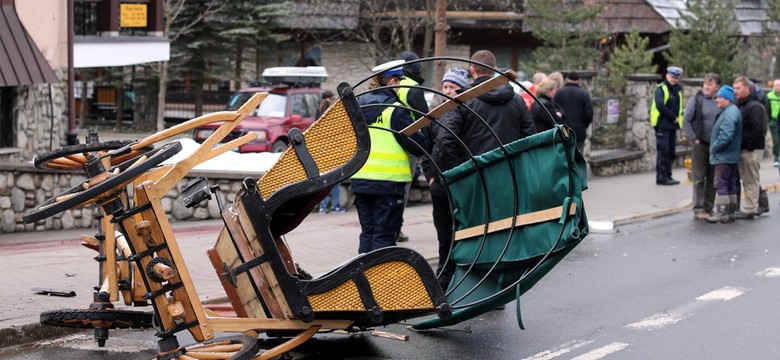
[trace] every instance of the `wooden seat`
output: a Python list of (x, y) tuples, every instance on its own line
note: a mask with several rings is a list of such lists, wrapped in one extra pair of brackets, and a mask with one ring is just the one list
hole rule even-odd
[(242, 317), (312, 320), (317, 319), (351, 319), (356, 326), (384, 324), (436, 311), (442, 316), (449, 315), (449, 308), (432, 270), (423, 257), (413, 250), (402, 248), (388, 248), (361, 255), (316, 279), (301, 279), (296, 273), (294, 261), (280, 236), (295, 228), (333, 187), (359, 170), (367, 158), (370, 146), (367, 127), (350, 86), (343, 84), (338, 87), (340, 98), (306, 132), (290, 134), (292, 144), (269, 171), (257, 181), (247, 178), (233, 205), (222, 214), (227, 224), (209, 255), (237, 314)]

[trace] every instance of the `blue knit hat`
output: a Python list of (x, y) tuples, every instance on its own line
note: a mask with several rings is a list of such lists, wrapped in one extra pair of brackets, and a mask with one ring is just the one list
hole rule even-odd
[(721, 87), (717, 93), (717, 97), (723, 98), (728, 100), (733, 103), (735, 102), (734, 90), (731, 86), (727, 85), (725, 85)]
[(442, 79), (442, 83), (446, 81), (457, 85), (462, 88), (466, 88), (468, 84), (468, 72), (466, 69), (458, 68), (449, 68), (445, 74)]

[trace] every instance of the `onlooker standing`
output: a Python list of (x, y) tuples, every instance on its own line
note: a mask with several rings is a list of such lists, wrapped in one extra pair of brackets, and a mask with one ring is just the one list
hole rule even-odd
[[(412, 142), (416, 142), (424, 148), (428, 147), (422, 132), (415, 133), (410, 139), (375, 127), (399, 131), (412, 124), (412, 118), (408, 111), (400, 107), (400, 102), (394, 89), (383, 89), (362, 95), (358, 101), (364, 117), (371, 127), (369, 131), (371, 143), (370, 154), (365, 164), (352, 178), (351, 190), (356, 196), (355, 202), (361, 227), (359, 253), (364, 253), (381, 248), (395, 245), (397, 236), (402, 224), (405, 185), (412, 180), (407, 151), (418, 156), (423, 154)], [(400, 83), (402, 69), (390, 69), (374, 77), (370, 86), (373, 89), (385, 86), (394, 86)], [(369, 104), (382, 104), (386, 106), (362, 106)]]
[(590, 94), (580, 86), (580, 77), (578, 73), (574, 72), (570, 72), (565, 75), (565, 85), (557, 91), (554, 97), (554, 101), (562, 108), (564, 116), (563, 123), (569, 126), (574, 131), (576, 138), (577, 148), (582, 152), (584, 148), (585, 141), (587, 134), (587, 129), (592, 122), (593, 118), (593, 106)]
[(744, 193), (744, 210), (736, 212), (734, 216), (737, 219), (751, 219), (757, 214), (760, 188), (760, 162), (765, 145), (766, 125), (766, 112), (764, 108), (751, 91), (749, 79), (743, 76), (735, 78), (733, 86), (737, 105), (741, 113), (743, 129), (742, 133), (741, 152), (739, 166), (739, 174), (742, 182)]
[(709, 149), (712, 130), (717, 116), (720, 110), (716, 103), (715, 98), (721, 84), (720, 75), (713, 73), (707, 73), (704, 78), (703, 88), (690, 98), (685, 108), (683, 120), (683, 128), (686, 138), (693, 144), (692, 155), (692, 171), (694, 214), (695, 219), (706, 219), (712, 212), (715, 198), (714, 177), (714, 167), (710, 163)]
[(529, 110), (535, 99), (531, 96), (531, 92), (535, 95), (539, 92), (536, 90), (543, 80), (547, 78), (546, 74), (542, 72), (537, 72), (533, 74), (531, 82), (526, 81), (522, 83), (529, 91), (521, 90), (521, 96), (525, 102)]
[[(453, 132), (439, 128), (431, 151), (431, 159), (444, 171), (450, 169), (469, 159), (469, 154), (478, 155), (494, 149), (499, 146), (536, 133), (530, 112), (522, 99), (509, 84), (504, 84), (483, 94), (448, 112), (440, 120), (440, 124)], [(496, 60), (492, 52), (485, 50), (479, 50), (472, 55), (471, 60), (485, 64), (492, 68), (470, 65), (470, 71), (475, 81), (470, 86), (476, 86), (492, 78), (495, 72)], [(453, 271), (442, 273), (439, 278), (440, 285), (446, 289)], [(440, 251), (449, 251), (449, 243), (444, 244), (440, 243)], [(467, 148), (463, 148), (457, 138), (461, 139)], [(440, 263), (448, 258), (440, 256)], [(445, 241), (451, 241), (451, 234)], [(473, 110), (477, 115), (468, 110)], [(484, 119), (484, 124), (480, 118)]]
[(775, 79), (772, 84), (773, 90), (768, 93), (767, 96), (769, 100), (771, 109), (769, 122), (768, 126), (771, 134), (773, 145), (772, 151), (774, 156), (775, 166), (778, 166), (778, 161), (780, 161), (780, 134), (778, 131), (778, 114), (780, 114), (780, 79)]
[[(447, 261), (452, 243), (453, 229), (452, 212), (447, 194), (437, 175), (436, 169), (428, 158), (422, 158), (422, 168), (430, 187), (433, 220), (437, 235), (439, 260), (436, 271), (441, 288), (446, 289), (454, 272), (455, 268), (453, 261)], [(468, 86), (468, 71), (460, 68), (449, 68), (443, 77), (442, 84), (442, 92), (451, 97), (455, 97)], [(432, 154), (433, 144), (439, 131), (446, 131), (440, 129), (440, 125), (435, 122), (423, 129), (430, 141), (428, 152)]]
[[(542, 132), (549, 129), (552, 129), (555, 124), (562, 123), (563, 117), (563, 111), (559, 105), (554, 100), (555, 95), (558, 90), (556, 82), (546, 77), (536, 88), (539, 101), (531, 103), (531, 111), (535, 127), (537, 132)], [(552, 119), (548, 114), (552, 114)]]
[(680, 182), (672, 178), (672, 167), (676, 154), (676, 130), (682, 126), (683, 105), (682, 88), (678, 83), (683, 71), (680, 67), (667, 67), (667, 73), (664, 80), (656, 87), (651, 108), (650, 117), (651, 123), (655, 130), (657, 155), (656, 168), (656, 185), (676, 185)]
[(725, 85), (717, 92), (716, 103), (718, 108), (722, 109), (715, 122), (711, 136), (710, 151), (710, 162), (715, 168), (715, 185), (717, 193), (715, 200), (715, 212), (705, 219), (711, 223), (721, 222), (725, 223), (733, 221), (732, 215), (738, 208), (737, 196), (739, 189), (737, 168), (740, 157), (740, 146), (742, 134), (742, 121), (739, 109), (733, 104), (735, 100), (734, 90), (731, 86)]
[[(439, 131), (433, 149), (433, 159), (444, 170), (450, 169), (469, 159), (468, 153), (454, 137), (458, 136), (473, 155), (478, 155), (497, 148), (501, 143), (505, 144), (536, 133), (531, 114), (521, 97), (515, 93), (509, 84), (505, 84), (466, 102), (465, 107), (461, 106), (454, 109), (443, 116), (440, 120), (440, 124), (450, 129), (452, 133), (445, 130)], [(492, 78), (495, 72), (495, 55), (487, 50), (480, 50), (472, 55), (471, 60), (488, 65), (489, 69), (475, 65), (470, 65), (470, 71), (474, 80), (470, 87), (474, 87)], [(486, 127), (480, 117), (493, 129), (498, 139)], [(472, 109), (479, 117), (466, 108)]]

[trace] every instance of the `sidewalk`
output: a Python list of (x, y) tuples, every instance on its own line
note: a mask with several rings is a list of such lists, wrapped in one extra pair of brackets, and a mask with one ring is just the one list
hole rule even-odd
[[(92, 287), (98, 283), (98, 266), (93, 259), (96, 253), (79, 245), (81, 234), (93, 235), (94, 231), (76, 230), (10, 234), (0, 234), (0, 284), (0, 331), (0, 348), (52, 335), (58, 328), (38, 325), (41, 311), (87, 307), (92, 301)], [(611, 232), (621, 225), (685, 211), (691, 211), (691, 186), (685, 183), (686, 168), (674, 169), (674, 177), (684, 183), (674, 186), (655, 186), (654, 172), (610, 177), (594, 177), (589, 180), (589, 189), (584, 192), (584, 203), (593, 232)], [(350, 212), (324, 215), (313, 213), (295, 230), (285, 236), (296, 262), (307, 271), (316, 276), (328, 271), (357, 254), (357, 240), (360, 229), (356, 211), (352, 208)], [(174, 233), (185, 257), (200, 298), (205, 302), (224, 299), (224, 292), (206, 256), (206, 250), (213, 245), (222, 226), (221, 220), (173, 223)], [(430, 204), (407, 208), (403, 230), (412, 240), (398, 245), (414, 249), (435, 265), (438, 257)], [(780, 192), (780, 174), (768, 159), (762, 162), (761, 179), (770, 192)], [(29, 289), (36, 287), (52, 288), (76, 292), (75, 297), (61, 297), (38, 295)], [(770, 203), (771, 212), (762, 216), (773, 216), (777, 204)], [(125, 307), (121, 300), (113, 304), (118, 308)], [(133, 308), (134, 310), (151, 311), (151, 308)]]

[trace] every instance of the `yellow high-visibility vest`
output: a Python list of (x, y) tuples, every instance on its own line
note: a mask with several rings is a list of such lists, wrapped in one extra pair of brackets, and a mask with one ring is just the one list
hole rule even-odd
[[(655, 96), (655, 91), (653, 94), (653, 99), (650, 112), (650, 117), (651, 125), (655, 127), (657, 124), (660, 117), (660, 111), (656, 105)], [(684, 107), (683, 106), (683, 98), (682, 91), (678, 91), (679, 105), (679, 111), (678, 115), (680, 120), (678, 124), (680, 128), (684, 127), (682, 119)], [(656, 86), (662, 88), (664, 95), (664, 105), (668, 102), (669, 96), (669, 90), (665, 82), (660, 83)]]
[[(408, 94), (411, 89), (406, 87), (401, 87), (403, 88), (398, 88), (397, 94), (401, 102), (407, 107), (411, 108), (407, 98), (408, 98)], [(414, 86), (420, 85), (419, 83), (409, 77), (405, 77), (400, 81), (399, 85)], [(410, 109), (410, 113), (413, 121), (417, 120), (418, 116), (415, 111), (411, 110)]]
[[(352, 178), (358, 179), (379, 180), (402, 182), (411, 182), (412, 178), (408, 154), (397, 141), (393, 132), (383, 130), (371, 127), (369, 127), (370, 142), (371, 142), (369, 157), (363, 166)], [(391, 120), (392, 114), (396, 107), (388, 106), (380, 115), (372, 125), (380, 128), (391, 129)], [(401, 105), (397, 101), (394, 105)]]

